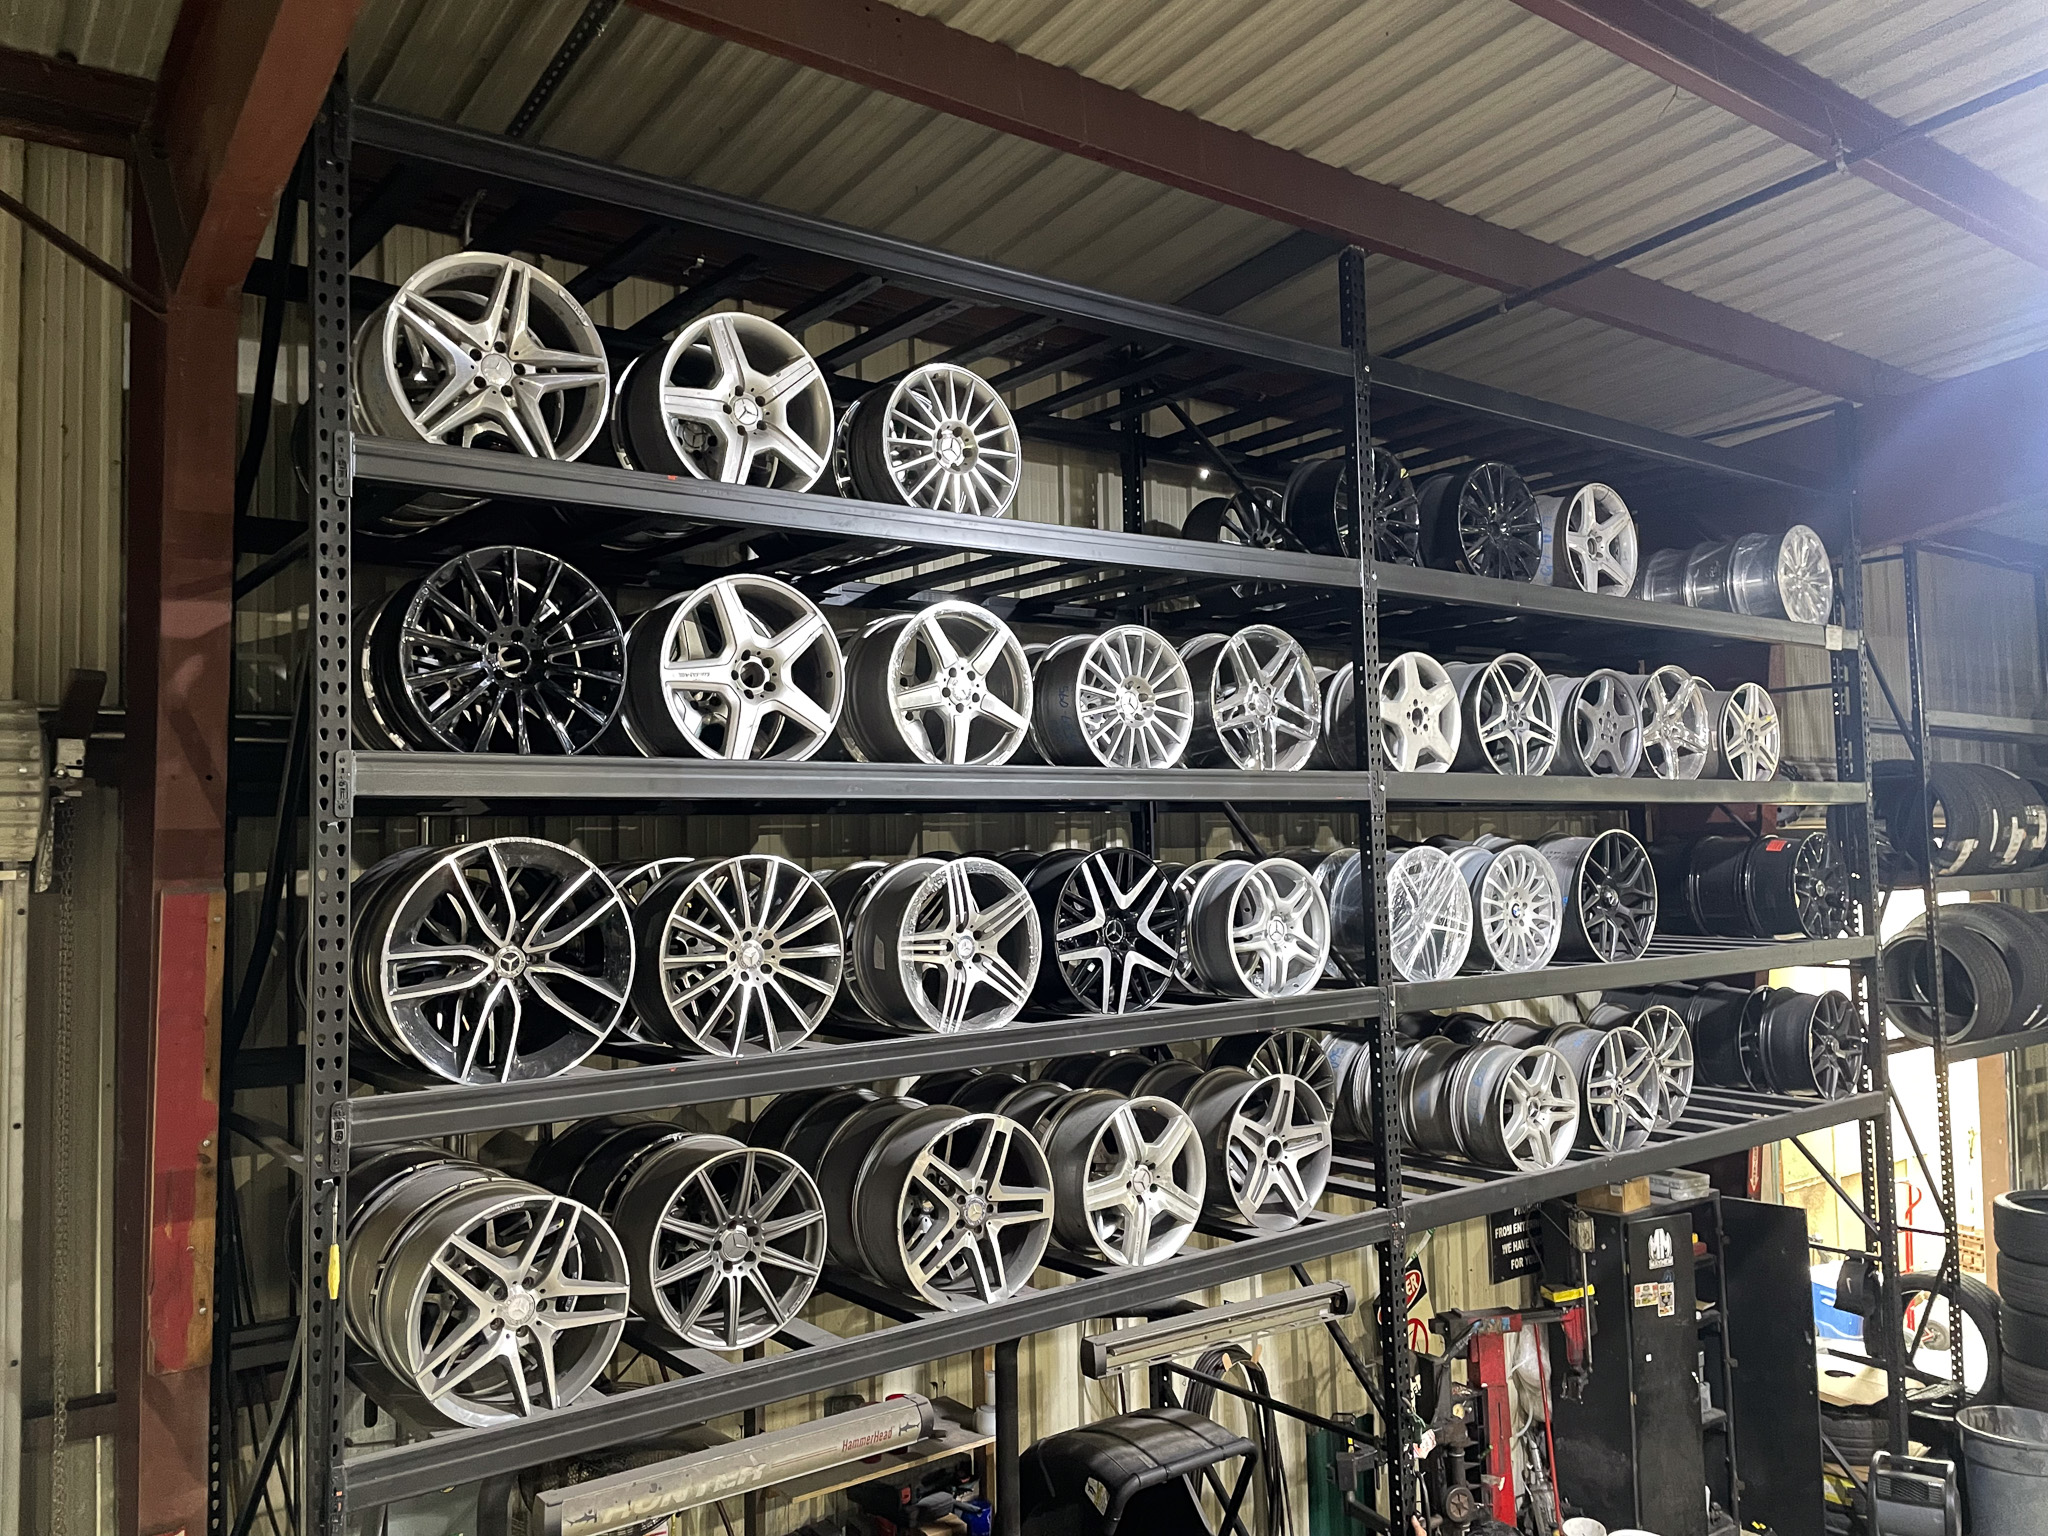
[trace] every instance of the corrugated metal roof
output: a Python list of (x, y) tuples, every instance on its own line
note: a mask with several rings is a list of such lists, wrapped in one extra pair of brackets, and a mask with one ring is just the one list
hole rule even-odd
[(68, 57), (84, 65), (155, 79), (179, 10), (180, 0), (10, 0), (0, 11), (0, 45), (35, 54)]

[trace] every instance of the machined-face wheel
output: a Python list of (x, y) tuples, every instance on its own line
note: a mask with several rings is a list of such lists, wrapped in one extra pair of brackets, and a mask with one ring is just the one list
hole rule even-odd
[(1634, 683), (1628, 675), (1611, 669), (1599, 669), (1582, 678), (1551, 676), (1548, 681), (1557, 713), (1560, 749), (1554, 767), (1556, 772), (1582, 776), (1633, 777), (1641, 760), (1642, 747), (1640, 719), (1636, 705)]
[(1518, 1047), (1504, 1044), (1484, 1044), (1468, 1048), (1453, 1069), (1449, 1086), (1459, 1143), (1466, 1156), (1481, 1165), (1519, 1172), (1540, 1172), (1560, 1165), (1567, 1159), (1578, 1133), (1580, 1114), (1579, 1090), (1570, 1064), (1558, 1051), (1546, 1046)]
[(1646, 1144), (1659, 1118), (1661, 1090), (1654, 1050), (1649, 1040), (1630, 1025), (1622, 1024), (1605, 1029), (1569, 1025), (1552, 1032), (1548, 1044), (1568, 1060), (1576, 1074), (1580, 1101), (1578, 1145), (1607, 1154), (1634, 1150)]
[(679, 755), (728, 760), (802, 761), (814, 755), (830, 740), (845, 701), (844, 663), (837, 638), (817, 606), (791, 586), (766, 576), (737, 575), (716, 578), (696, 589), (674, 595), (636, 619), (627, 645), (631, 667), (626, 716), (634, 742), (652, 755)]
[(536, 458), (573, 460), (588, 448), (605, 422), (611, 382), (603, 343), (589, 315), (561, 284), (536, 267), (511, 256), (473, 250), (442, 258), (417, 270), (361, 327), (352, 354), (357, 424), (378, 435), (517, 453)]
[(1698, 779), (1705, 771), (1716, 749), (1711, 706), (1696, 678), (1684, 668), (1670, 664), (1634, 680), (1642, 762), (1655, 777), (1676, 780)]
[(1331, 934), (1329, 909), (1311, 873), (1289, 859), (1270, 858), (1254, 862), (1228, 861), (1193, 888), (1187, 919), (1190, 951), (1197, 976), (1210, 991), (1230, 997), (1269, 998), (1299, 996), (1315, 987), (1329, 957)]
[(1426, 546), (1433, 565), (1491, 578), (1528, 583), (1536, 577), (1542, 560), (1542, 520), (1536, 501), (1519, 474), (1505, 463), (1483, 462), (1454, 473), (1437, 476), (1424, 484), (1420, 499)]
[(1207, 1186), (1207, 1162), (1202, 1142), (1188, 1113), (1167, 1099), (1093, 1089), (1076, 1096), (1048, 1127), (1045, 1144), (1055, 1193), (1054, 1230), (1063, 1247), (1117, 1266), (1143, 1266), (1170, 1258), (1184, 1247), (1201, 1213)]
[(1669, 1128), (1683, 1116), (1690, 1101), (1695, 1079), (1695, 1058), (1691, 1033), (1681, 1015), (1666, 1005), (1650, 1005), (1634, 1017), (1632, 1024), (1650, 1043), (1658, 1090), (1656, 1128)]
[(864, 630), (849, 649), (850, 698), (847, 713), (849, 744), (868, 761), (994, 765), (1008, 761), (1024, 741), (1033, 707), (1032, 678), (1022, 644), (1006, 624), (987, 610), (966, 602), (948, 599), (921, 609), (911, 616), (882, 619)]
[(1180, 654), (1162, 635), (1141, 626), (1123, 624), (1095, 637), (1077, 637), (1072, 645), (1054, 647), (1038, 660), (1033, 677), (1033, 738), (1047, 762), (1071, 766), (1156, 769), (1177, 766), (1186, 750), (1194, 727), (1193, 686)]
[(1181, 531), (1183, 538), (1264, 549), (1293, 549), (1301, 547), (1283, 515), (1283, 499), (1280, 494), (1263, 487), (1252, 487), (1229, 495), (1204, 498), (1190, 509)]
[(1031, 996), (1040, 961), (1042, 928), (1032, 899), (1016, 875), (994, 860), (970, 856), (940, 861), (913, 861), (879, 880), (862, 907), (854, 928), (853, 971), (878, 1020), (897, 1026), (943, 1033), (1002, 1027), (1016, 1017)]
[[(1352, 499), (1347, 459), (1340, 457), (1307, 461), (1290, 475), (1283, 498), (1282, 517), (1302, 547), (1314, 553), (1355, 558), (1357, 515)], [(1397, 458), (1383, 449), (1373, 448), (1370, 455), (1373, 480), (1371, 514), (1375, 535), (1375, 557), (1379, 562), (1417, 566), (1423, 564), (1421, 511), (1415, 485)]]
[(1326, 1107), (1335, 1106), (1339, 1088), (1337, 1074), (1322, 1034), (1314, 1031), (1289, 1029), (1269, 1033), (1229, 1036), (1219, 1040), (1208, 1055), (1207, 1066), (1211, 1069), (1228, 1066), (1242, 1068), (1255, 1076), (1290, 1075), (1307, 1083)]
[(1707, 691), (1706, 696), (1715, 721), (1718, 748), (1705, 776), (1730, 778), (1746, 782), (1764, 782), (1777, 776), (1781, 758), (1781, 723), (1771, 696), (1756, 683), (1743, 683), (1728, 692)]
[(632, 985), (633, 1003), (644, 1028), (663, 1043), (717, 1055), (736, 1056), (783, 1050), (803, 1041), (823, 1022), (839, 990), (843, 951), (841, 923), (824, 887), (797, 864), (774, 855), (749, 854), (719, 861), (696, 861), (658, 885), (633, 909), (638, 963)]
[(1612, 962), (1640, 958), (1654, 936), (1658, 909), (1656, 880), (1648, 852), (1630, 832), (1611, 828), (1592, 836), (1566, 836), (1541, 839), (1537, 845), (1554, 866), (1564, 901), (1563, 932), (1558, 953), (1567, 958)]
[(1832, 566), (1824, 543), (1811, 527), (1795, 523), (1779, 536), (1755, 533), (1738, 538), (1732, 545), (1728, 585), (1731, 605), (1736, 612), (1758, 616), (1783, 617), (1805, 624), (1826, 624), (1832, 610), (1834, 591)]
[(1425, 653), (1412, 651), (1399, 654), (1381, 668), (1378, 690), (1379, 727), (1387, 768), (1395, 772), (1448, 772), (1459, 754), (1463, 726), (1458, 691), (1447, 669)]
[(1305, 767), (1319, 739), (1321, 715), (1319, 686), (1306, 652), (1290, 635), (1270, 625), (1252, 625), (1229, 636), (1202, 635), (1189, 642), (1180, 651), (1194, 689), (1195, 721), (1187, 758), (1191, 766), (1234, 766), (1242, 769), (1291, 771)]
[(1559, 749), (1558, 705), (1543, 671), (1532, 659), (1518, 653), (1505, 653), (1484, 664), (1451, 664), (1446, 670), (1458, 693), (1461, 724), (1455, 766), (1461, 769), (1485, 768), (1503, 775), (1538, 776), (1549, 772)]
[(1393, 966), (1399, 978), (1412, 982), (1443, 980), (1455, 975), (1467, 960), (1473, 932), (1473, 902), (1464, 879), (1453, 859), (1441, 849), (1423, 846), (1390, 853), (1387, 872), (1388, 912)]
[(1552, 540), (1552, 584), (1587, 592), (1625, 596), (1635, 585), (1638, 555), (1634, 518), (1620, 495), (1605, 484), (1587, 483), (1560, 497), (1537, 497)]
[(670, 475), (799, 491), (807, 489), (823, 474), (833, 450), (833, 405), (824, 372), (794, 336), (766, 318), (743, 312), (719, 312), (690, 321), (660, 352), (639, 358), (622, 381), (617, 405), (618, 439), (634, 467)]
[(1332, 1141), (1328, 1109), (1305, 1082), (1287, 1075), (1256, 1076), (1238, 1069), (1226, 1068), (1205, 1073), (1189, 1093), (1184, 1105), (1200, 1134), (1208, 1156), (1208, 1211), (1235, 1226), (1274, 1231), (1296, 1226), (1312, 1213), (1323, 1192), (1330, 1168)]
[(1049, 854), (1025, 882), (1039, 909), (1041, 931), (1050, 935), (1050, 953), (1038, 976), (1040, 1000), (1063, 1009), (1114, 1015), (1139, 1011), (1157, 1002), (1171, 979), (1185, 917), (1184, 907), (1167, 876), (1154, 861), (1132, 849), (1118, 847), (1082, 853), (1077, 857)]
[(1473, 942), (1467, 962), (1480, 961), (1479, 968), (1511, 973), (1539, 970), (1549, 964), (1556, 951), (1562, 930), (1562, 901), (1554, 868), (1538, 849), (1522, 844), (1508, 844), (1495, 848), (1471, 846), (1449, 852), (1470, 892), (1474, 918)]
[(937, 362), (925, 364), (863, 396), (848, 426), (848, 462), (854, 486), (866, 500), (979, 516), (1002, 517), (1012, 510), (1022, 475), (1021, 439), (1009, 409), (988, 382), (967, 368)]

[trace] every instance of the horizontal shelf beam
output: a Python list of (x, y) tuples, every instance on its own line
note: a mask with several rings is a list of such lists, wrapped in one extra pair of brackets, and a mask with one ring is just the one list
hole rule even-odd
[[(1947, 1054), (1951, 1063), (2016, 1052), (2036, 1046), (2048, 1045), (2048, 1025), (2029, 1029), (1948, 1043)], [(1887, 1040), (1888, 1051), (1893, 1054), (1932, 1050), (1932, 1045), (1899, 1037), (1892, 1037)]]
[[(1941, 876), (1937, 878), (1937, 890), (1941, 893), (1966, 893), (2037, 889), (2048, 886), (2048, 863), (2032, 868), (2004, 873), (1991, 873), (1976, 875)], [(1917, 892), (1923, 889), (1923, 882), (1910, 880), (1888, 886), (1888, 890)]]
[[(2030, 743), (2048, 746), (2048, 721), (2022, 717), (1999, 716), (1960, 711), (1928, 710), (1927, 721), (1930, 732), (1937, 736)], [(1897, 721), (1888, 718), (1872, 721), (1871, 730), (1882, 734), (1900, 736), (1909, 734)]]
[(1331, 1028), (1374, 1017), (1381, 994), (1374, 988), (1328, 988), (1290, 999), (1179, 1005), (1126, 1015), (1084, 1017), (984, 1031), (893, 1036), (868, 1041), (804, 1046), (784, 1053), (733, 1058), (702, 1057), (669, 1065), (587, 1070), (549, 1079), (503, 1084), (434, 1086), (351, 1098), (346, 1105), (352, 1147), (684, 1106), (942, 1071), (1036, 1061), (1072, 1051), (1126, 1049), (1283, 1028)]
[(1559, 775), (1530, 778), (1480, 773), (1394, 773), (1386, 776), (1389, 803), (1469, 805), (1668, 805), (1750, 804), (1804, 806), (1862, 803), (1866, 791), (1863, 784), (1780, 780), (1755, 783), (1726, 780), (1667, 780), (1652, 778), (1593, 778)]
[(1876, 939), (1854, 936), (1836, 939), (1717, 944), (1695, 939), (1653, 946), (1650, 954), (1633, 961), (1561, 965), (1527, 973), (1489, 973), (1424, 983), (1399, 983), (1394, 990), (1397, 1011), (1425, 1011), (1615, 989), (1631, 989), (1667, 983), (1868, 959), (1876, 953)]

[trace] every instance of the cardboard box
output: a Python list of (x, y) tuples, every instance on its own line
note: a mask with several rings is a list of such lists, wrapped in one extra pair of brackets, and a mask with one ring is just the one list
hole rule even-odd
[(1610, 1184), (1580, 1191), (1576, 1197), (1576, 1203), (1583, 1207), (1619, 1214), (1628, 1214), (1648, 1207), (1653, 1201), (1647, 1177), (1639, 1177), (1620, 1184)]

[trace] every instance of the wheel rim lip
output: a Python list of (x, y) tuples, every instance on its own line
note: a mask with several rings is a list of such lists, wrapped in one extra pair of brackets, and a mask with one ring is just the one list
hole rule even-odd
[[(659, 400), (658, 390), (673, 383), (678, 366), (718, 328), (728, 328), (742, 337), (740, 348), (750, 367), (754, 364), (746, 339), (784, 353), (778, 372), (808, 362), (810, 380), (790, 393), (802, 402), (810, 417), (810, 431), (806, 434), (790, 423), (789, 401), (776, 401), (777, 427), (802, 438), (817, 458), (817, 467), (806, 474), (777, 449), (777, 461), (788, 476), (777, 470), (766, 482), (744, 481), (792, 491), (806, 491), (827, 473), (835, 446), (835, 414), (825, 374), (798, 339), (768, 318), (738, 310), (703, 315), (685, 325), (665, 346), (658, 369), (646, 376), (658, 379), (655, 409), (676, 467), (695, 478), (724, 483), (724, 474), (708, 472), (693, 450), (679, 439), (678, 422), (695, 418), (675, 418)], [(631, 390), (632, 380), (623, 376), (618, 389), (622, 402)], [(712, 386), (679, 386), (689, 388), (716, 388)]]

